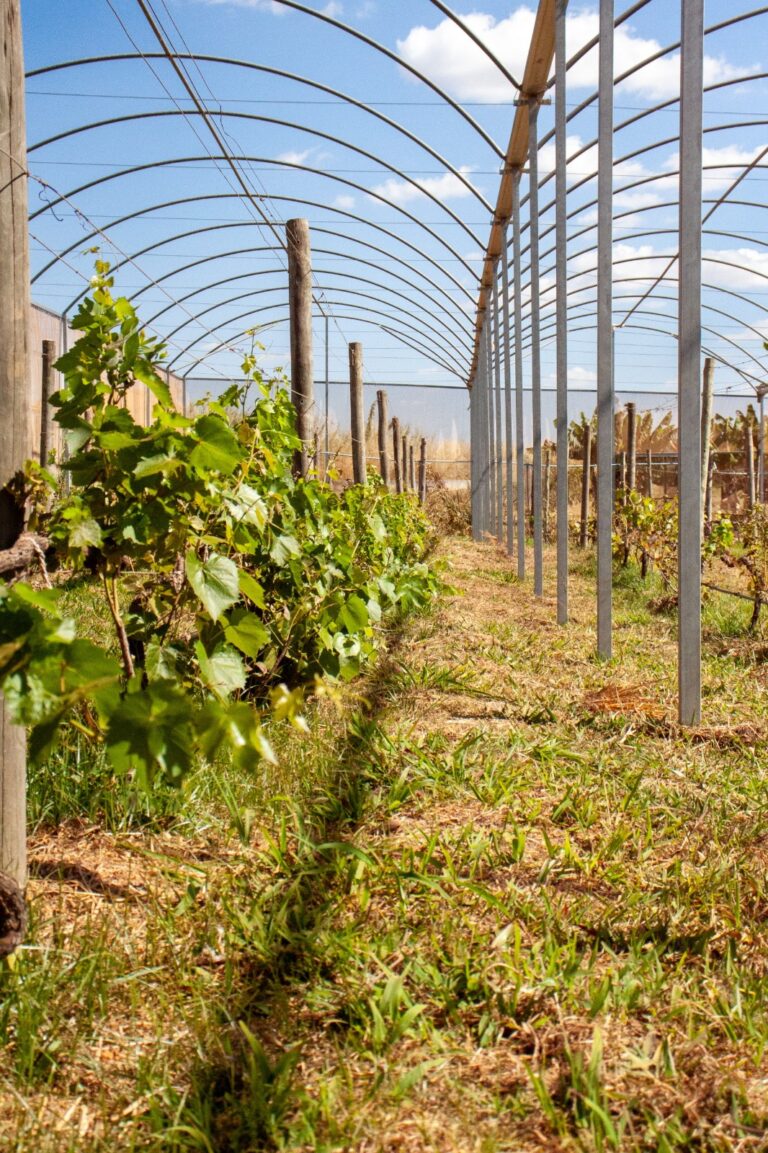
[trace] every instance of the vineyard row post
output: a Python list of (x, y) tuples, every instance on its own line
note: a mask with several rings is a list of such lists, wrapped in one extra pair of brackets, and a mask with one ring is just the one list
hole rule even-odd
[(386, 391), (377, 389), (378, 429), (378, 445), (380, 469), (380, 473), (385, 486), (389, 488), (390, 479), (389, 472), (389, 459), (387, 445), (388, 419), (388, 400)]
[(354, 484), (364, 484), (366, 479), (366, 458), (365, 425), (363, 391), (363, 363), (362, 343), (352, 341), (349, 345), (350, 402), (351, 438), (353, 473)]
[(312, 317), (312, 278), (309, 223), (305, 218), (289, 219), (286, 224), (286, 244), (288, 260), (288, 282), (291, 366), (291, 399), (296, 411), (296, 426), (301, 445), (294, 454), (293, 475), (306, 477), (308, 472), (310, 449), (313, 440), (314, 406), (314, 379)]
[[(24, 68), (19, 0), (0, 0), (0, 238), (0, 410), (4, 414), (0, 427), (0, 549), (11, 547), (23, 530), (24, 510), (10, 487), (16, 475), (23, 471), (30, 443), (27, 383), (29, 378), (28, 321), (29, 296), (28, 197), (24, 95)], [(0, 874), (5, 874), (22, 890), (26, 882), (26, 740), (24, 728), (12, 722), (4, 700), (0, 705)]]
[(392, 423), (393, 461), (395, 492), (399, 495), (403, 490), (401, 463), (401, 438), (399, 418), (393, 416)]
[(679, 214), (678, 420), (680, 453), (678, 555), (678, 704), (680, 724), (699, 724), (701, 716), (701, 532), (702, 510), (701, 471), (701, 362), (702, 152), (704, 25), (704, 0), (683, 0), (681, 18), (679, 137), (680, 141)]
[(597, 290), (597, 532), (597, 650), (600, 657), (610, 659), (612, 652), (612, 553), (614, 478), (614, 425), (612, 249), (613, 211), (612, 195), (613, 177), (614, 0), (600, 0), (599, 13), (598, 153)]
[(556, 459), (557, 463), (556, 496), (556, 535), (557, 623), (563, 626), (568, 622), (568, 528), (569, 484), (568, 390), (567, 250), (567, 87), (566, 16), (567, 0), (558, 0), (555, 15), (555, 161), (556, 301)]

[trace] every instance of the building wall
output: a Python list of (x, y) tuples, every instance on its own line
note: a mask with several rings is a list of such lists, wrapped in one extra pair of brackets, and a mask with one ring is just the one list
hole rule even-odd
[[(54, 341), (56, 359), (77, 340), (79, 333), (70, 329), (65, 332), (61, 317), (33, 303), (30, 308), (29, 327), (29, 399), (31, 418), (29, 456), (39, 457), (42, 408), (42, 349), (44, 340)], [(153, 398), (145, 385), (137, 382), (127, 395), (127, 406), (137, 422), (147, 424), (150, 418)], [(172, 396), (176, 407), (181, 410), (183, 402), (183, 380), (174, 374), (169, 374), (168, 379)], [(61, 457), (63, 444), (60, 427), (54, 423), (54, 443), (57, 459)], [(52, 391), (56, 391), (63, 383), (60, 374), (55, 372)]]

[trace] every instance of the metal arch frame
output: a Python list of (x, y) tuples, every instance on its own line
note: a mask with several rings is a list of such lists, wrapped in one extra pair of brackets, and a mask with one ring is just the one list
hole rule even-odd
[[(186, 269), (216, 260), (239, 255), (247, 252), (278, 251), (278, 246), (275, 244), (231, 250), (225, 253), (210, 253), (198, 260), (176, 268), (156, 278), (150, 283), (135, 292), (131, 297), (135, 300), (147, 289), (154, 286)], [(173, 243), (190, 235), (197, 236), (204, 232), (218, 231), (226, 228), (259, 227), (256, 221), (236, 221), (224, 224), (218, 224), (205, 229), (182, 233), (163, 239), (128, 256), (114, 265), (113, 271), (117, 271), (126, 264), (166, 244)], [(63, 309), (65, 316), (88, 290), (87, 286)], [(334, 250), (317, 248), (316, 252), (343, 257), (348, 254)], [(360, 260), (364, 263), (380, 269), (386, 275), (398, 276), (372, 262)], [(431, 310), (419, 305), (420, 310), (436, 320), (438, 319)], [(177, 307), (182, 302), (175, 300), (167, 308)]]
[[(260, 295), (267, 292), (284, 292), (284, 286), (271, 286), (251, 292), (240, 293), (226, 300), (219, 301), (207, 306), (193, 316), (186, 318), (163, 338), (169, 341), (190, 324), (197, 322), (199, 318), (216, 309), (248, 298), (253, 295)], [(413, 303), (410, 298), (394, 290), (390, 290), (374, 281), (354, 274), (315, 269), (318, 274), (346, 277), (356, 280), (372, 287), (378, 287), (391, 291), (409, 303)], [(436, 328), (422, 320), (419, 314), (419, 322), (434, 335), (441, 351), (448, 354), (452, 351), (442, 343), (448, 338)], [(377, 300), (413, 319), (413, 313), (404, 311), (398, 304), (358, 290), (357, 296), (364, 299)], [(344, 292), (351, 291), (337, 285), (323, 287), (323, 292)], [(427, 332), (421, 332), (425, 338), (429, 339)], [(323, 251), (315, 248), (314, 252)]]
[[(425, 224), (406, 210), (380, 194), (345, 178), (310, 166), (256, 156), (234, 156), (235, 161), (250, 163), (262, 163), (267, 162), (296, 171), (309, 172), (349, 187), (381, 201), (414, 223), (450, 252), (452, 257), (474, 278), (475, 274), (470, 265), (453, 249), (451, 245)], [(29, 216), (30, 222), (64, 201), (91, 189), (121, 178), (143, 172), (180, 165), (225, 159), (225, 157), (207, 154), (203, 156), (181, 157), (132, 166), (102, 176), (70, 190), (65, 194), (59, 194), (52, 200)]]
[[(348, 217), (384, 234), (416, 252), (421, 259), (425, 260), (446, 276), (472, 300), (468, 290), (436, 261), (420, 248), (391, 230), (348, 210), (298, 197), (292, 197), (273, 194), (270, 199), (320, 208)], [(117, 218), (109, 224), (110, 229), (138, 218), (148, 213), (169, 207), (218, 199), (241, 199), (240, 193), (230, 192), (198, 195), (155, 204)], [(466, 316), (446, 290), (407, 260), (358, 238), (354, 242), (377, 251), (407, 268), (421, 277), (458, 309), (459, 315)], [(30, 280), (34, 284), (62, 258), (100, 234), (93, 230), (85, 239), (79, 238), (41, 268)], [(251, 221), (232, 222), (233, 226), (239, 223), (250, 225)]]
[[(749, 322), (708, 302), (702, 302), (702, 308), (710, 312), (714, 312), (750, 329), (759, 337), (763, 337)], [(742, 345), (714, 329), (705, 329), (723, 341), (730, 344), (754, 362), (761, 369), (765, 369), (763, 365)], [(614, 277), (613, 285), (621, 285), (635, 281), (643, 283), (648, 281), (649, 277)], [(578, 293), (596, 290), (596, 284), (593, 283), (570, 289), (567, 294), (570, 297)], [(548, 302), (545, 307), (548, 313), (547, 319), (550, 323), (546, 327), (551, 327), (552, 316), (555, 311), (554, 302)], [(645, 257), (629, 257), (615, 262), (616, 265), (631, 263), (649, 258)], [(572, 309), (585, 307), (593, 302), (590, 299), (568, 306)], [(721, 289), (725, 293), (736, 296), (750, 304), (753, 303), (733, 290)], [(634, 299), (633, 292), (615, 296), (619, 299)], [(570, 273), (567, 279), (572, 280), (584, 275), (586, 272)], [(652, 310), (638, 309), (639, 313), (645, 315), (655, 315)], [(677, 301), (677, 296), (662, 296), (658, 299)], [(717, 287), (703, 282), (702, 287), (717, 291)], [(768, 314), (768, 306), (754, 305)], [(764, 276), (768, 280), (768, 274), (755, 274)], [(530, 323), (526, 329), (530, 333)], [(522, 347), (527, 347), (524, 339)], [(595, 271), (589, 268), (586, 273)], [(569, 313), (569, 320), (573, 318)]]
[(507, 80), (517, 91), (521, 91), (521, 85), (491, 50), (464, 22), (460, 17), (456, 14), (441, 0), (429, 0), (429, 2), (463, 31), (498, 69)]
[(379, 42), (350, 26), (326, 13), (311, 9), (296, 0), (274, 0), (278, 3), (328, 24), (359, 40), (383, 55), (424, 83), (443, 100), (469, 124), (501, 160), (504, 154), (496, 143), (464, 108), (424, 74)]
[[(757, 378), (716, 352), (709, 348), (702, 350), (738, 375), (749, 386), (754, 387), (753, 382)], [(669, 329), (647, 325), (643, 326), (627, 325), (627, 329), (638, 327), (666, 335), (673, 339), (677, 339), (677, 334)], [(723, 339), (732, 344), (740, 352), (744, 351), (741, 346), (723, 337), (719, 330), (702, 325), (702, 329), (719, 339)], [(570, 319), (579, 321), (591, 318), (597, 314), (593, 309)], [(641, 309), (635, 314), (659, 319), (659, 314), (652, 310)], [(569, 332), (593, 330), (596, 326), (577, 327), (569, 325)], [(554, 318), (549, 318), (548, 323), (542, 327), (548, 331), (557, 327)], [(530, 349), (530, 339), (523, 341), (522, 350)], [(589, 301), (584, 303), (583, 307), (589, 307), (593, 302)], [(549, 336), (547, 340), (552, 340), (554, 336)], [(675, 395), (668, 392), (662, 395)]]
[[(492, 212), (492, 207), (482, 194), (464, 174), (420, 137), (392, 118), (346, 93), (330, 86), (292, 72), (257, 63), (234, 58), (194, 53), (172, 53), (173, 60), (205, 62), (232, 66), (275, 76), (325, 92), (369, 114), (405, 136), (441, 164), (462, 182), (488, 212)], [(121, 53), (78, 59), (32, 70), (27, 73), (27, 79), (48, 73), (82, 66), (128, 60), (168, 60), (163, 52)]]
[[(280, 266), (274, 269), (253, 271), (228, 277), (199, 286), (191, 290), (184, 296), (179, 298), (173, 303), (166, 305), (146, 321), (149, 327), (162, 315), (196, 295), (209, 289), (254, 275), (261, 275), (263, 271), (274, 273), (278, 271), (284, 274), (284, 267)], [(356, 257), (354, 263), (377, 269), (409, 286), (418, 292), (422, 291), (418, 285), (414, 284), (399, 274), (384, 268), (375, 262)], [(344, 257), (348, 254), (335, 250), (315, 248), (312, 251)], [(325, 274), (332, 275), (353, 275), (325, 270)], [(443, 312), (448, 316), (452, 315), (449, 310), (438, 307), (437, 312)], [(437, 320), (437, 315), (428, 309), (426, 314)], [(469, 344), (462, 338), (462, 342), (469, 352)], [(327, 233), (325, 229), (316, 229), (313, 231)], [(322, 274), (323, 270), (315, 269), (316, 274)], [(431, 296), (425, 294), (429, 299), (436, 303)], [(277, 245), (268, 247), (277, 250)], [(388, 289), (386, 285), (379, 286)], [(234, 252), (226, 255), (235, 255)]]
[[(214, 348), (206, 351), (204, 355), (185, 368), (181, 374), (182, 378), (188, 377), (190, 372), (209, 357), (214, 355), (231, 344), (251, 335), (254, 326), (250, 325), (236, 334), (227, 338)], [(275, 327), (288, 322), (290, 316), (286, 315), (273, 319), (258, 329), (262, 330)], [(400, 335), (392, 332), (383, 324), (375, 320), (371, 322), (371, 326), (396, 336), (405, 343), (409, 343)], [(341, 312), (333, 314), (339, 319), (347, 319), (359, 323), (364, 319), (357, 315)], [(448, 366), (436, 361), (452, 375), (459, 375)], [(349, 303), (343, 302), (342, 307), (350, 307)], [(423, 353), (423, 349), (414, 348), (415, 351)], [(254, 315), (250, 311), (243, 315)], [(183, 351), (188, 351), (194, 344)], [(409, 344), (409, 348), (415, 346)]]
[[(342, 138), (304, 124), (254, 113), (221, 110), (216, 116), (268, 124), (306, 133), (350, 150), (378, 164), (423, 194), (465, 231), (472, 242), (479, 245), (480, 241), (471, 228), (442, 201), (412, 177), (379, 156), (347, 141)], [(147, 120), (181, 117), (185, 119), (202, 115), (193, 109), (163, 109), (109, 118), (73, 128), (31, 145), (28, 149), (28, 154), (52, 144), (96, 129)]]

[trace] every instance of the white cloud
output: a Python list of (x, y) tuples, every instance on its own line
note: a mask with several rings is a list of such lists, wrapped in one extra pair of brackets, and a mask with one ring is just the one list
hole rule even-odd
[[(469, 188), (452, 173), (446, 173), (440, 177), (419, 179), (414, 184), (391, 178), (379, 185), (374, 186), (371, 191), (397, 204), (404, 204), (422, 198), (428, 193), (441, 200), (465, 198), (471, 194)], [(466, 175), (472, 170), (462, 165), (459, 171)]]
[[(500, 71), (454, 22), (446, 18), (433, 27), (416, 26), (396, 45), (403, 59), (422, 71), (456, 97), (463, 100), (511, 101), (515, 94)], [(500, 21), (488, 13), (474, 12), (463, 17), (464, 21), (518, 79), (522, 77), (535, 19), (534, 9), (524, 4)], [(621, 91), (636, 93), (657, 100), (673, 96), (679, 91), (680, 54), (670, 54), (643, 67), (622, 84)], [(662, 46), (658, 41), (641, 36), (626, 22), (615, 31), (615, 71), (618, 75), (660, 50)], [(598, 16), (596, 11), (586, 10), (568, 15), (566, 23), (567, 52), (569, 56), (598, 34)], [(596, 46), (569, 71), (569, 85), (573, 88), (596, 88), (598, 79), (598, 51)], [(704, 83), (711, 84), (757, 70), (757, 66), (737, 67), (721, 57), (705, 56)]]
[(279, 154), (275, 157), (275, 161), (283, 163), (299, 165), (304, 164), (307, 159), (312, 153), (313, 149), (309, 149), (302, 151), (294, 151), (290, 150)]
[(352, 196), (343, 194), (336, 197), (332, 202), (334, 207), (349, 210), (355, 207), (355, 198)]
[(209, 6), (222, 6), (226, 5), (236, 7), (249, 8), (269, 12), (275, 15), (284, 15), (288, 10), (276, 0), (197, 0), (198, 3), (202, 3)]
[(768, 288), (768, 250), (758, 250), (746, 247), (732, 249), (705, 249), (701, 255), (704, 263), (703, 277), (708, 283), (740, 291), (756, 291), (765, 292)]
[(322, 14), (332, 17), (340, 17), (343, 13), (343, 4), (335, 0), (330, 0), (321, 10)]

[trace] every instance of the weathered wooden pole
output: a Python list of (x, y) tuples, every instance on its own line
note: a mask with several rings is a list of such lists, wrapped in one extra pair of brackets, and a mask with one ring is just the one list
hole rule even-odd
[[(0, 472), (0, 550), (13, 546), (24, 527), (24, 510), (8, 485), (20, 473), (30, 452), (28, 330), (29, 298), (29, 265), (27, 219), (26, 135), (24, 109), (24, 69), (19, 0), (0, 0), (0, 231)], [(4, 701), (0, 706), (0, 953), (11, 952), (22, 939), (25, 923), (21, 892), (26, 882), (26, 745), (24, 728), (13, 724)]]
[(407, 492), (409, 488), (408, 448), (408, 439), (407, 434), (403, 433), (402, 438), (401, 468), (402, 472), (402, 486), (403, 492)]
[(579, 544), (583, 549), (587, 545), (589, 510), (591, 475), (592, 438), (591, 420), (585, 427), (584, 431), (583, 450), (582, 473), (581, 502), (580, 529)]
[(707, 526), (711, 525), (712, 519), (713, 485), (715, 466), (714, 459), (710, 456), (709, 464), (707, 473), (704, 497), (704, 513), (705, 523)]
[(627, 448), (627, 487), (630, 491), (634, 491), (636, 487), (637, 434), (636, 407), (633, 402), (628, 402), (626, 406), (627, 422), (626, 432)]
[(420, 443), (420, 450), (418, 476), (419, 503), (424, 506), (426, 502), (427, 483), (426, 456), (426, 438), (422, 437)]
[(650, 446), (647, 451), (647, 495), (652, 498), (653, 496), (653, 456), (652, 449)]
[(380, 473), (385, 486), (389, 488), (389, 460), (387, 448), (388, 413), (387, 393), (382, 390), (377, 390), (378, 422), (378, 442)]
[(401, 438), (399, 418), (393, 416), (392, 423), (393, 455), (395, 490), (397, 494), (402, 493), (403, 489), (401, 462)]
[(42, 345), (41, 415), (39, 460), (42, 466), (47, 467), (49, 454), (54, 447), (55, 427), (53, 419), (54, 411), (50, 403), (50, 397), (55, 390), (53, 386), (53, 365), (56, 359), (55, 342), (50, 340), (43, 340)]
[(353, 481), (357, 484), (364, 484), (366, 479), (366, 450), (363, 397), (362, 346), (361, 342), (351, 342), (349, 346), (350, 396), (350, 414), (353, 472)]
[(286, 243), (288, 259), (288, 276), (291, 365), (291, 399), (296, 411), (297, 434), (302, 443), (294, 456), (293, 472), (295, 476), (307, 476), (314, 424), (314, 396), (312, 326), (312, 280), (309, 224), (306, 219), (299, 218), (286, 221)]
[(745, 450), (746, 470), (747, 492), (747, 499), (748, 509), (754, 507), (755, 501), (755, 462), (753, 428), (752, 423), (748, 418), (745, 427)]
[(417, 492), (415, 467), (414, 444), (409, 442), (409, 481), (410, 491)]

